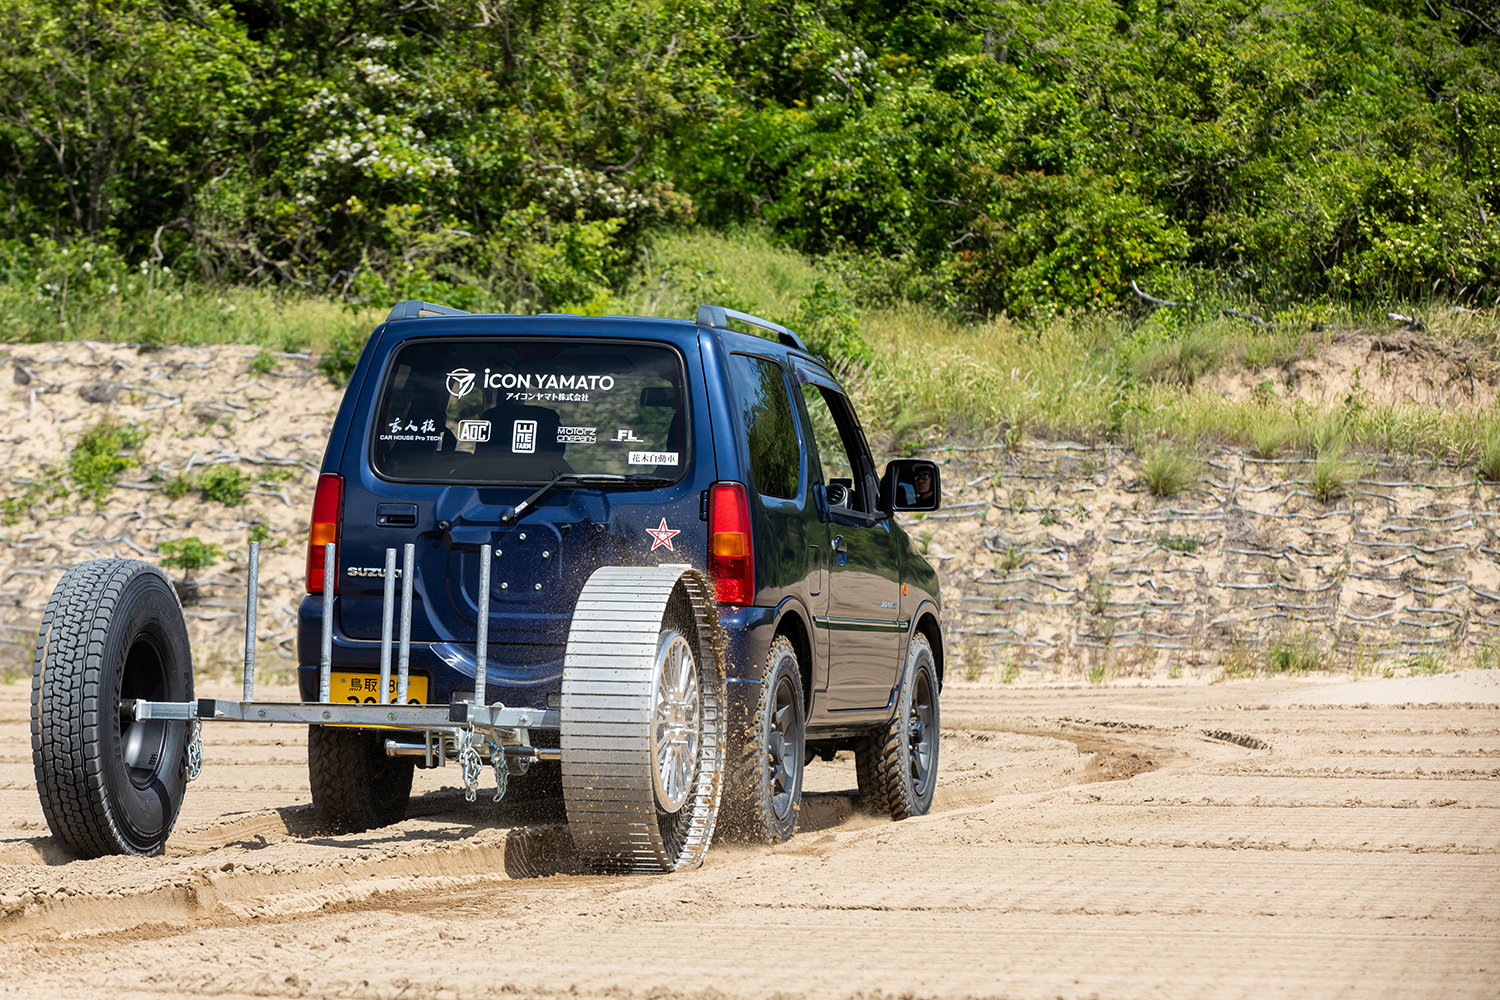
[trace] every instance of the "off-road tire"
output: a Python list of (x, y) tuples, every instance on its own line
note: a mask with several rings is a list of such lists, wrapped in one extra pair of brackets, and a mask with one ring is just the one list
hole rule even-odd
[(415, 763), (413, 758), (392, 758), (384, 752), (386, 733), (315, 725), (308, 728), (308, 760), (312, 802), (320, 825), (329, 832), (352, 833), (392, 825), (405, 819), (410, 797)]
[(795, 647), (786, 636), (777, 636), (772, 642), (754, 710), (748, 719), (731, 723), (723, 828), (730, 837), (748, 842), (777, 844), (788, 840), (794, 835), (800, 810), (803, 770), (806, 752), (804, 691)]
[(137, 721), (120, 705), (136, 699), (182, 702), (193, 700), (193, 673), (189, 640), (181, 605), (172, 584), (158, 567), (136, 560), (100, 559), (81, 563), (67, 570), (51, 595), (37, 637), (31, 696), (31, 742), (36, 781), (43, 812), (52, 833), (77, 854), (88, 857), (116, 854), (156, 855), (162, 851), (176, 821), (185, 789), (188, 722), (157, 720)]
[(934, 658), (927, 638), (919, 634), (912, 636), (897, 711), (891, 722), (865, 739), (856, 749), (856, 767), (859, 792), (866, 808), (898, 820), (927, 814), (931, 806), (937, 781), (940, 734), (939, 688)]

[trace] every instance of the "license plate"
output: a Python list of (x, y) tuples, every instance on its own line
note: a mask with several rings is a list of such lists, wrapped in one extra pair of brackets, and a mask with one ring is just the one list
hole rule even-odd
[[(335, 703), (373, 704), (378, 702), (379, 674), (333, 672), (330, 679), (330, 700)], [(427, 704), (428, 680), (425, 676), (413, 673), (408, 680), (408, 704)], [(397, 689), (397, 678), (393, 673), (385, 703), (394, 703)]]

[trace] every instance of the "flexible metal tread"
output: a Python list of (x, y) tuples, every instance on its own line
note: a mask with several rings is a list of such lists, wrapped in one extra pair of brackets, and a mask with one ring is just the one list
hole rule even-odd
[[(722, 791), (724, 763), (725, 670), (722, 638), (711, 582), (698, 571), (682, 566), (605, 567), (592, 574), (577, 603), (566, 648), (562, 694), (561, 735), (563, 788), (570, 830), (582, 857), (601, 868), (659, 872), (679, 870), (699, 864), (711, 841)], [(699, 672), (702, 730), (697, 772), (687, 799), (677, 813), (663, 813), (657, 802), (653, 772), (657, 762), (652, 740), (658, 646), (672, 596), (685, 595), (698, 634), (687, 636)]]

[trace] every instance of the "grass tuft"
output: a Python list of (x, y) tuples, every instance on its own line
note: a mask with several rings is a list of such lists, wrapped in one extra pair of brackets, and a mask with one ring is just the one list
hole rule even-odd
[(1479, 447), (1479, 456), (1477, 464), (1479, 474), (1485, 479), (1492, 482), (1500, 482), (1500, 429), (1492, 429), (1481, 441)]
[(1201, 466), (1197, 458), (1184, 450), (1170, 444), (1162, 444), (1153, 448), (1147, 453), (1141, 474), (1141, 481), (1153, 495), (1159, 498), (1171, 498), (1195, 485), (1199, 477)]
[(1345, 459), (1343, 441), (1334, 440), (1325, 443), (1313, 464), (1310, 482), (1311, 491), (1319, 501), (1326, 504), (1347, 494), (1357, 476), (1357, 467)]

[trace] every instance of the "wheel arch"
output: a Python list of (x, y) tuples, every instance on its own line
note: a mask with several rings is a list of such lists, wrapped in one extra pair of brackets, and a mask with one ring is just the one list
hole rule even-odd
[(945, 663), (941, 626), (934, 609), (931, 605), (924, 602), (919, 609), (913, 629), (915, 634), (920, 634), (926, 638), (932, 650), (937, 674), (937, 681), (940, 689), (944, 681)]
[(773, 641), (776, 636), (786, 636), (793, 646), (797, 654), (803, 687), (804, 711), (810, 713), (813, 687), (813, 657), (811, 635), (807, 622), (798, 606), (789, 598), (783, 605), (773, 632)]

